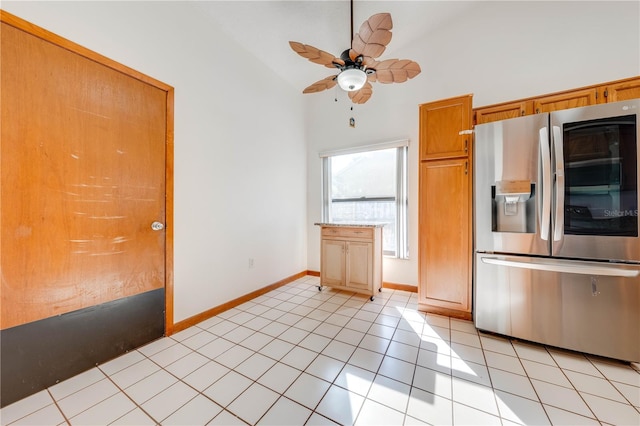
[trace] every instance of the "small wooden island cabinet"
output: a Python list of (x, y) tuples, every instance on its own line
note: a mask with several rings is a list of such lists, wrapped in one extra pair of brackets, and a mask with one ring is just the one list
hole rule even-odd
[(317, 223), (314, 225), (321, 226), (321, 252), (320, 289), (325, 286), (366, 294), (373, 300), (376, 288), (379, 292), (382, 286), (382, 234), (383, 224), (349, 224)]

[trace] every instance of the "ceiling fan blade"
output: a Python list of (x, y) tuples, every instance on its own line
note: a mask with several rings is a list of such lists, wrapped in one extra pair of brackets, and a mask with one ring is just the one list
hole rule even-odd
[(353, 103), (358, 104), (363, 104), (369, 100), (372, 95), (372, 91), (373, 87), (369, 82), (366, 82), (364, 86), (360, 90), (349, 92), (348, 93), (349, 98), (351, 99)]
[(334, 68), (336, 64), (344, 66), (344, 61), (327, 52), (321, 50), (312, 46), (297, 42), (289, 41), (290, 46), (296, 53), (312, 62), (322, 65), (329, 68)]
[(336, 85), (336, 75), (332, 75), (325, 78), (314, 83), (303, 90), (303, 93), (307, 94), (308, 93), (315, 93), (329, 89)]
[(374, 64), (378, 62), (377, 61), (371, 57), (367, 56), (364, 56), (362, 62), (363, 65), (367, 68), (374, 68)]
[(421, 70), (419, 64), (410, 60), (390, 59), (374, 63), (371, 67), (375, 69), (376, 82), (377, 81), (384, 84), (393, 83), (402, 83), (420, 74)]
[(357, 34), (354, 35), (352, 42), (352, 49), (360, 54), (374, 58), (380, 57), (391, 40), (392, 36), (391, 30), (393, 26), (390, 13), (380, 13), (372, 16), (362, 24)]

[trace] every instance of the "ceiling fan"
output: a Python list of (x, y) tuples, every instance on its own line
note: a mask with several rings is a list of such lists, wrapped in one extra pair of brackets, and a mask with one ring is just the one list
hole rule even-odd
[(401, 83), (418, 75), (421, 71), (419, 64), (410, 60), (389, 59), (380, 61), (375, 60), (384, 52), (392, 37), (391, 30), (393, 26), (390, 13), (379, 13), (372, 16), (361, 25), (358, 33), (353, 34), (353, 0), (351, 0), (351, 48), (343, 51), (339, 58), (329, 53), (309, 45), (292, 41), (288, 42), (292, 49), (301, 56), (312, 62), (322, 65), (328, 68), (337, 68), (340, 72), (336, 75), (331, 75), (312, 84), (303, 90), (303, 93), (314, 93), (329, 89), (337, 85), (347, 92), (353, 103), (362, 104), (368, 101), (372, 94), (373, 87), (370, 82), (389, 83)]

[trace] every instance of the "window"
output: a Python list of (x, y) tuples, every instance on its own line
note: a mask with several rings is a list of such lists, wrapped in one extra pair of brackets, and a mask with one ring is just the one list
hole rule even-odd
[(367, 222), (384, 223), (383, 234), (383, 255), (408, 259), (407, 238), (407, 159), (408, 141), (399, 141), (353, 149), (321, 153), (323, 176), (323, 221), (334, 223), (350, 223)]

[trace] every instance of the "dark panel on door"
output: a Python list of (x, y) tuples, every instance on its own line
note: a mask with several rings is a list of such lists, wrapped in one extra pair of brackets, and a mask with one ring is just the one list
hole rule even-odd
[(164, 330), (164, 289), (157, 289), (148, 292), (18, 326), (0, 331), (1, 350), (0, 354), (1, 372), (0, 406), (5, 406), (116, 357), (130, 350), (163, 336)]

